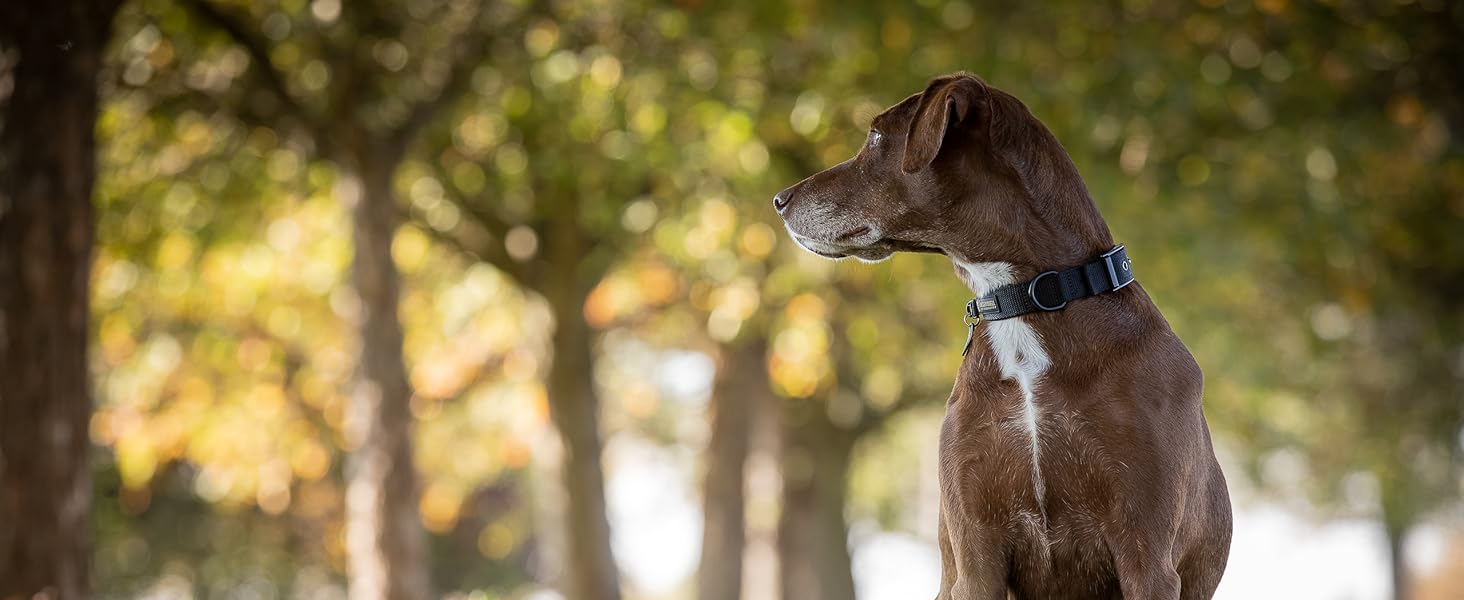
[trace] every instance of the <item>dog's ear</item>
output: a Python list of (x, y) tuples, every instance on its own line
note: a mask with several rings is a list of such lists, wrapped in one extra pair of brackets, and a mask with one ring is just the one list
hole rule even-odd
[(902, 165), (904, 173), (913, 173), (928, 166), (937, 156), (950, 129), (957, 128), (975, 122), (987, 98), (987, 89), (981, 81), (972, 75), (962, 73), (941, 77), (933, 80), (919, 98), (917, 109), (908, 131)]

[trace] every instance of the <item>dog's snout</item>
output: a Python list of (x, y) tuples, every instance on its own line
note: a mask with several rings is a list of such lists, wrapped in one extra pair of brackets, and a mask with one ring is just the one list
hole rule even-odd
[(773, 198), (773, 204), (775, 209), (778, 213), (782, 213), (786, 209), (790, 202), (792, 195), (792, 188), (777, 193)]

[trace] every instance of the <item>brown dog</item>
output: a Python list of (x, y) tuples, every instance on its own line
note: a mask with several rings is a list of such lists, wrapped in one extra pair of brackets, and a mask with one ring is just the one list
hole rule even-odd
[(948, 403), (940, 440), (940, 543), (943, 566), (940, 600), (983, 600), (1063, 598), (1210, 599), (1226, 566), (1231, 534), (1230, 502), (1201, 407), (1202, 372), (1140, 285), (1133, 285), (1126, 253), (1117, 247), (1073, 163), (1053, 135), (1015, 98), (965, 73), (943, 77), (874, 118), (866, 143), (856, 156), (775, 195), (774, 203), (794, 239), (806, 249), (825, 257), (881, 261), (897, 251), (938, 252), (952, 258), (958, 275), (978, 297), (967, 310), (990, 318), (971, 327), (974, 337)]

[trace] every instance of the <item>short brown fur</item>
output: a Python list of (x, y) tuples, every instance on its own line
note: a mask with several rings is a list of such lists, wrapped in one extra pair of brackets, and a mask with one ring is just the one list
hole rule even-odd
[[(1065, 310), (1020, 316), (1038, 335), (1051, 363), (1035, 383), (1035, 403), (1041, 407), (1039, 468), (1045, 491), (1040, 499), (1032, 476), (1034, 451), (1019, 418), (1025, 401), (1021, 385), (1004, 375), (982, 330), (958, 373), (940, 435), (942, 581), (938, 600), (1067, 599), (1210, 599), (1226, 566), (1231, 534), (1230, 501), (1201, 406), (1202, 372), (1138, 282), (1117, 292), (1072, 302)], [(895, 251), (937, 252), (952, 256), (968, 285), (979, 285), (960, 264), (1007, 262), (1014, 281), (1027, 281), (1042, 271), (1083, 264), (1115, 244), (1070, 158), (1052, 134), (1015, 98), (965, 73), (936, 78), (923, 93), (909, 97), (873, 119), (870, 138), (857, 155), (778, 194), (774, 201), (796, 242), (829, 258), (885, 259)]]

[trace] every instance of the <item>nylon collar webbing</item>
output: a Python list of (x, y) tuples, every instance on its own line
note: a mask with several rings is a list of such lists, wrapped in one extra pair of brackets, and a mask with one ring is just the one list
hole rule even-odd
[(1059, 271), (1049, 270), (1038, 275), (1030, 281), (1002, 286), (967, 303), (967, 321), (977, 319), (990, 321), (1001, 320), (1039, 311), (1055, 311), (1063, 309), (1069, 301), (1119, 290), (1136, 280), (1124, 245), (1118, 245), (1089, 263)]

